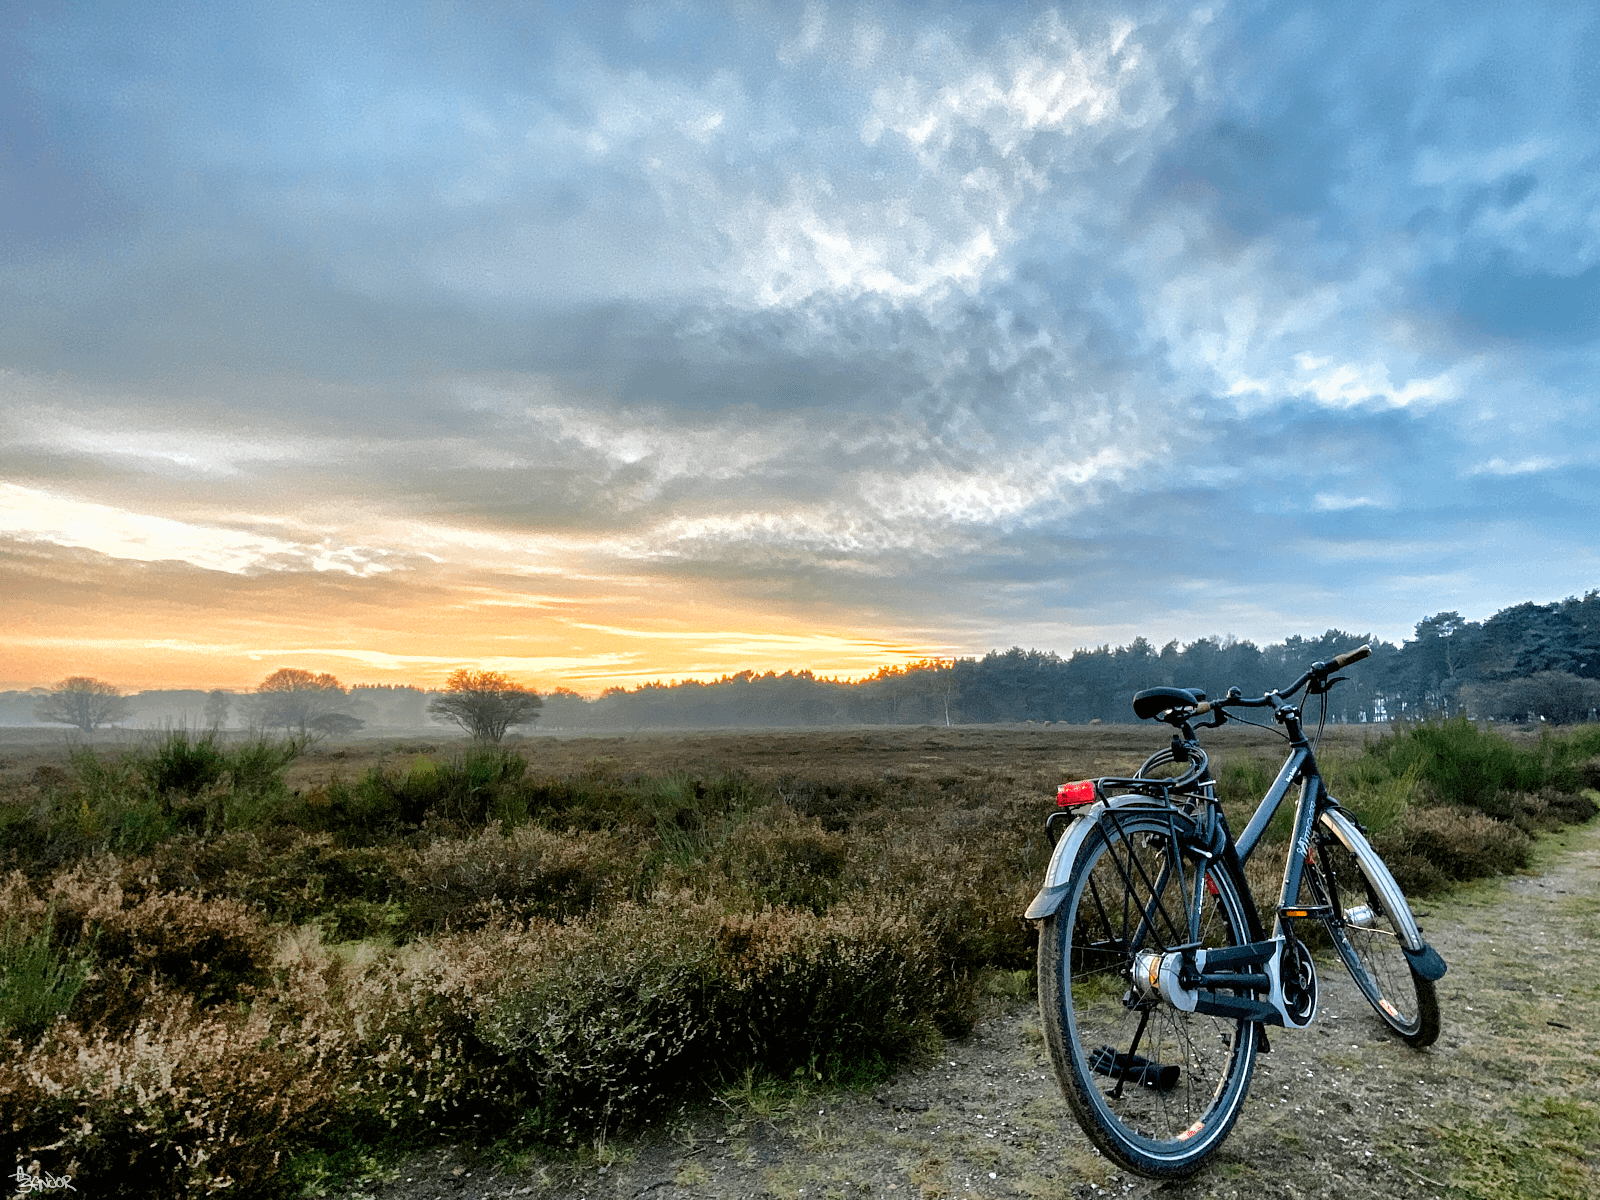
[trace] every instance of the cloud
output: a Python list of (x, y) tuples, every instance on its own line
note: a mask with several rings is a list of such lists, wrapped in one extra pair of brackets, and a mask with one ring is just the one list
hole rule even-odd
[(390, 552), (373, 547), (299, 542), (236, 528), (198, 525), (57, 496), (0, 482), (0, 534), (21, 540), (89, 549), (109, 557), (146, 562), (178, 561), (209, 570), (240, 574), (262, 571), (333, 571), (362, 576), (393, 571)]
[[(1154, 630), (1276, 636), (1297, 619), (1402, 631), (1434, 603), (1467, 611), (1584, 588), (1594, 489), (1600, 233), (1593, 210), (1600, 20), (1574, 7), (1261, 5), (914, 5), (638, 6), (624, 19), (484, 4), (470, 10), (168, 6), (138, 24), (99, 9), (62, 10), (8, 31), (10, 104), (29, 115), (5, 178), (41, 171), (0, 216), (0, 457), (11, 538), (234, 575), (339, 576), (385, 602), (424, 580), (439, 604), (568, 620), (712, 594), (744, 616), (717, 655), (792, 652), (759, 639), (762, 613), (784, 639), (809, 618), (817, 654), (868, 654), (871, 646), (1073, 645)], [(449, 657), (387, 630), (352, 650), (397, 662)], [(1514, 574), (1464, 551), (1490, 522)], [(550, 644), (528, 659), (587, 661), (612, 649)], [(46, 210), (80, 185), (93, 205), (57, 220)], [(284, 646), (330, 645), (297, 626)]]

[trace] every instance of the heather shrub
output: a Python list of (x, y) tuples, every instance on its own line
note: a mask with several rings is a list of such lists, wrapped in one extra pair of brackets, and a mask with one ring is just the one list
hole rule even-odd
[(514, 949), (506, 974), (506, 994), (479, 1026), (486, 1040), (510, 1059), (512, 1074), (529, 1098), (523, 1131), (572, 1143), (636, 1120), (709, 1076), (715, 1053), (713, 955), (704, 922), (685, 921), (685, 913), (629, 906), (601, 925), (574, 929), (554, 947), (548, 937)]
[(526, 823), (505, 834), (492, 826), (464, 839), (437, 839), (413, 854), (403, 871), (408, 926), (414, 930), (432, 931), (480, 926), (495, 916), (564, 920), (607, 906), (624, 892), (634, 872), (632, 839), (611, 833), (558, 833)]
[(991, 809), (965, 809), (939, 816), (917, 813), (909, 820), (897, 820), (873, 845), (858, 845), (847, 877), (857, 895), (880, 897), (905, 905), (920, 916), (953, 980), (959, 984), (960, 1003), (941, 1018), (941, 1026), (957, 1033), (975, 1019), (970, 978), (978, 969), (994, 966), (1017, 970), (1033, 961), (1036, 932), (1021, 916), (1038, 885), (1047, 852), (1038, 821), (1039, 805), (1030, 796), (1021, 807), (1020, 820)]
[(1386, 834), (1377, 840), (1376, 848), (1406, 892), (1425, 895), (1452, 881), (1461, 881), (1524, 869), (1530, 861), (1531, 839), (1514, 825), (1457, 807), (1413, 808)]
[(953, 994), (964, 989), (943, 968), (936, 945), (914, 911), (865, 899), (857, 904), (842, 904), (820, 917), (802, 910), (777, 908), (756, 914), (720, 917), (714, 931), (721, 1014), (718, 1023), (722, 1075), (732, 1077), (753, 1064), (780, 1076), (802, 1069), (819, 1078), (849, 1077), (900, 1060), (927, 1042), (942, 1015), (965, 1001)]
[(509, 1058), (511, 1071), (531, 1100), (525, 1130), (571, 1142), (648, 1117), (677, 1096), (705, 1090), (754, 1066), (782, 1074), (800, 1070), (828, 1079), (900, 1058), (928, 1037), (948, 984), (924, 929), (905, 911), (839, 906), (823, 917), (798, 909), (772, 909), (751, 916), (726, 913), (719, 904), (683, 898), (650, 906), (621, 905), (603, 922), (536, 937), (508, 965), (501, 999), (479, 1025), (486, 1040)]
[(802, 815), (816, 818), (828, 832), (845, 832), (858, 815), (879, 806), (884, 802), (887, 792), (886, 782), (878, 779), (820, 779), (785, 776), (778, 781), (776, 790), (781, 798)]
[(576, 777), (535, 779), (527, 781), (524, 791), (530, 817), (550, 828), (589, 831), (639, 825), (636, 799), (622, 782), (606, 770), (592, 770)]
[(334, 1083), (343, 1070), (346, 1048), (330, 1038), (302, 1035), (260, 1006), (243, 1015), (231, 1010), (201, 1014), (187, 998), (159, 994), (133, 1032), (122, 1036), (61, 1024), (30, 1055), (11, 1054), (0, 1062), (0, 1122), (21, 1161), (37, 1159), (50, 1174), (71, 1175), (80, 1194), (135, 1198), (249, 1194), (271, 1180), (286, 1153), (313, 1137), (329, 1121), (338, 1093)]
[(435, 1135), (456, 1124), (470, 1121), (474, 1137), (504, 1126), (513, 1103), (502, 1056), (485, 1044), (475, 1025), (494, 1000), (510, 956), (504, 927), (416, 943), (393, 951), (366, 942), (329, 947), (316, 926), (305, 926), (282, 934), (274, 961), (273, 980), (262, 997), (293, 1018), (305, 1035), (351, 1047), (337, 1082), (337, 1136), (380, 1142), (395, 1136)]
[(278, 831), (232, 830), (213, 837), (190, 834), (171, 838), (152, 849), (147, 859), (139, 860), (146, 876), (160, 890), (229, 894), (245, 880), (261, 872), (270, 855), (268, 843), (282, 844), (283, 839), (271, 836)]
[(1529, 834), (1554, 830), (1564, 825), (1584, 823), (1600, 812), (1600, 806), (1584, 795), (1546, 786), (1536, 792), (1517, 795), (1511, 799), (1511, 821), (1520, 829)]
[(718, 846), (712, 855), (717, 871), (758, 908), (778, 906), (802, 907), (820, 915), (841, 896), (850, 847), (844, 835), (827, 832), (815, 818), (804, 819), (782, 804), (764, 810), (757, 818), (740, 825)]
[(402, 867), (410, 851), (403, 845), (341, 846), (332, 834), (273, 828), (256, 831), (234, 831), (216, 838), (180, 837), (169, 840), (136, 864), (140, 874), (162, 889), (229, 897), (251, 906), (269, 921), (294, 924), (318, 922), (334, 940), (401, 936), (409, 926), (403, 901)]
[[(300, 1186), (284, 1163), (325, 1163), (342, 1149), (450, 1135), (586, 1140), (743, 1077), (861, 1078), (972, 1026), (978, 984), (1027, 971), (1035, 932), (1020, 916), (1043, 870), (1049, 786), (996, 752), (986, 769), (909, 759), (799, 779), (759, 744), (746, 774), (695, 742), (650, 759), (645, 774), (599, 759), (560, 777), (531, 777), (522, 756), (487, 746), (429, 757), (285, 794), (273, 746), (235, 747), (183, 734), (119, 757), (79, 756), (72, 772), (40, 779), (0, 809), (0, 840), (28, 872), (0, 877), (0, 916), (47, 953), (35, 975), (95, 963), (24, 1066), (18, 1041), (0, 1079), (0, 1118), (48, 1164), (97, 1181), (119, 1160), (132, 1167), (95, 1191), (181, 1195)], [(1411, 890), (1526, 863), (1526, 830), (1582, 818), (1594, 808), (1580, 792), (1600, 759), (1585, 730), (1513, 751), (1514, 768), (1534, 762), (1542, 774), (1526, 788), (1476, 729), (1445, 732), (1479, 755), (1477, 792), (1450, 784), (1440, 743), (1403, 730), (1369, 752), (1328, 749), (1324, 769)], [(1230, 816), (1265, 791), (1279, 762), (1248, 746), (1217, 763)], [(1264, 909), (1275, 903), (1284, 847), (1275, 825), (1249, 873)], [(1470, 791), (1502, 820), (1450, 798)], [(52, 849), (27, 846), (41, 830)]]
[(236, 1002), (264, 980), (275, 937), (255, 910), (234, 899), (200, 897), (182, 893), (125, 891), (117, 879), (118, 862), (107, 858), (52, 880), (49, 895), (62, 926), (59, 940), (65, 945), (92, 946), (96, 964), (95, 978), (82, 990), (79, 1019), (118, 1027), (136, 1015), (147, 995), (166, 986), (183, 990), (204, 1006)]

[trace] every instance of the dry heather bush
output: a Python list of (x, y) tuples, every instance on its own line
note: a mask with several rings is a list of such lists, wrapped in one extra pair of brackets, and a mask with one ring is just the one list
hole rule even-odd
[(210, 839), (187, 835), (171, 839), (153, 849), (149, 857), (148, 873), (160, 890), (222, 893), (228, 890), (230, 882), (259, 872), (264, 859), (261, 837), (254, 831), (234, 830)]
[(1038, 933), (1021, 915), (1036, 890), (1050, 850), (1037, 820), (1039, 806), (1028, 802), (1024, 816), (997, 807), (929, 814), (916, 821), (897, 820), (872, 844), (856, 844), (846, 878), (852, 895), (898, 903), (918, 913), (952, 972), (961, 977), (987, 966), (1021, 968), (1031, 964)]
[(814, 765), (831, 777), (823, 778), (814, 773), (805, 778), (786, 775), (776, 780), (775, 789), (782, 800), (803, 816), (814, 817), (830, 832), (846, 831), (858, 815), (882, 807), (886, 799), (900, 787), (899, 781), (890, 781), (878, 776), (869, 776), (829, 770), (831, 764), (820, 762)]
[(773, 805), (738, 826), (715, 850), (712, 858), (718, 873), (757, 907), (794, 906), (821, 913), (839, 898), (850, 846), (843, 834), (827, 832), (817, 818), (804, 818), (785, 805)]
[(168, 986), (184, 990), (203, 1006), (236, 1001), (265, 979), (274, 936), (255, 911), (235, 900), (145, 890), (139, 863), (127, 864), (108, 854), (84, 860), (40, 886), (14, 872), (0, 889), (0, 906), (7, 918), (37, 926), (42, 912), (53, 913), (53, 944), (58, 954), (88, 957), (94, 969), (74, 1002), (72, 1014), (79, 1022), (109, 1034), (128, 1029), (137, 1019), (151, 994)]
[(1418, 896), (1439, 890), (1448, 883), (1519, 870), (1528, 866), (1531, 844), (1529, 837), (1514, 825), (1492, 819), (1480, 813), (1455, 807), (1412, 808), (1378, 842), (1377, 849), (1406, 893)]
[(20, 871), (13, 870), (0, 879), (0, 920), (13, 920), (30, 930), (38, 927), (43, 921), (50, 907), (29, 878)]
[(152, 997), (148, 1014), (127, 1037), (89, 1032), (75, 1026), (59, 1026), (32, 1054), (22, 1055), (16, 1042), (0, 1065), (0, 1118), (20, 1160), (38, 1159), (46, 1172), (71, 1176), (79, 1193), (115, 1197), (185, 1197), (249, 1191), (275, 1174), (285, 1153), (306, 1142), (331, 1117), (346, 1048), (329, 1040), (302, 1036), (260, 1007), (247, 1015), (199, 1012), (188, 997), (165, 994)]
[(409, 854), (403, 846), (373, 847), (343, 847), (330, 834), (296, 834), (274, 846), (265, 847), (254, 870), (227, 876), (225, 890), (254, 905), (273, 921), (294, 924), (317, 921), (334, 940), (353, 940), (371, 936), (388, 936), (401, 931), (406, 923), (397, 900), (404, 893), (403, 866)]
[(205, 899), (181, 893), (155, 893), (128, 903), (120, 888), (89, 896), (76, 887), (51, 889), (59, 912), (78, 921), (80, 944), (91, 946), (100, 972), (122, 971), (137, 979), (160, 979), (192, 995), (202, 1006), (232, 1002), (264, 980), (275, 937), (256, 912), (238, 901), (218, 898)]
[(716, 903), (679, 895), (648, 906), (620, 904), (607, 920), (586, 927), (529, 928), (525, 944), (513, 947), (500, 1001), (479, 1026), (489, 1042), (507, 1056), (530, 1102), (526, 1130), (574, 1142), (647, 1116), (677, 1096), (711, 1086), (752, 1066), (779, 1072), (801, 1069), (834, 1076), (901, 1056), (926, 1036), (954, 984), (941, 971), (935, 946), (920, 923), (903, 910), (837, 908), (823, 917), (799, 909), (772, 909), (757, 915), (728, 914)]
[(504, 1108), (508, 1091), (502, 1057), (486, 1046), (476, 1032), (476, 1022), (494, 1001), (506, 959), (503, 930), (490, 930), (473, 937), (436, 939), (384, 953), (371, 946), (328, 948), (317, 926), (305, 926), (283, 935), (276, 958), (274, 983), (261, 998), (295, 1019), (302, 1036), (351, 1048), (337, 1081), (339, 1118), (346, 1130), (377, 1139), (397, 1130), (426, 1130), (448, 1126), (457, 1115), (482, 1116), (482, 1110)]
[[(0, 1112), (19, 1144), (41, 1148), (41, 1162), (110, 1194), (181, 1195), (264, 1186), (281, 1161), (307, 1148), (467, 1131), (482, 1139), (509, 1130), (583, 1142), (748, 1071), (845, 1077), (871, 1071), (971, 1022), (974, 978), (985, 969), (1029, 966), (1034, 932), (1020, 917), (1049, 855), (1040, 827), (1049, 794), (995, 753), (986, 769), (914, 761), (893, 777), (879, 761), (808, 784), (767, 763), (762, 777), (674, 772), (653, 782), (608, 769), (548, 786), (502, 773), (484, 811), (501, 819), (463, 839), (418, 843), (435, 825), (366, 839), (288, 827), (169, 839), (136, 860), (82, 857), (53, 879), (0, 878), (0, 914), (36, 930), (54, 906), (57, 949), (93, 948), (97, 975), (29, 1058), (15, 1045), (0, 1073)], [(1372, 820), (1382, 849), (1411, 889), (1526, 862), (1527, 838), (1514, 827), (1458, 808), (1432, 809), (1386, 761), (1361, 759), (1345, 790)], [(1284, 845), (1264, 845), (1249, 875), (1264, 912), (1275, 904)], [(1568, 792), (1519, 800), (1528, 822), (1577, 811)], [(418, 767), (401, 782), (419, 803), (432, 776)], [(549, 824), (514, 825), (513, 800)], [(1241, 792), (1261, 782), (1236, 771)]]
[(1512, 822), (1525, 833), (1534, 834), (1555, 830), (1567, 825), (1581, 823), (1590, 819), (1600, 812), (1600, 806), (1582, 794), (1563, 791), (1553, 787), (1544, 787), (1536, 792), (1520, 794), (1512, 802)]
[(233, 831), (213, 839), (181, 838), (168, 841), (131, 866), (131, 871), (152, 888), (234, 898), (254, 907), (269, 921), (285, 924), (320, 923), (333, 940), (354, 940), (374, 936), (386, 937), (403, 933), (408, 925), (399, 899), (405, 891), (403, 867), (412, 855), (403, 844), (376, 847), (340, 846), (333, 835), (281, 828), (258, 831)]
[(966, 1007), (965, 983), (952, 978), (927, 927), (913, 913), (868, 902), (860, 905), (841, 904), (821, 918), (802, 910), (775, 909), (752, 916), (723, 916), (716, 925), (717, 969), (722, 1012), (719, 1023), (721, 1050), (736, 1070), (755, 1063), (776, 1074), (803, 1068), (826, 1076), (847, 1073), (853, 1064), (892, 1061), (915, 1049), (935, 1028), (941, 1017)]
[(633, 873), (634, 839), (607, 833), (556, 833), (537, 825), (521, 825), (505, 835), (490, 827), (466, 839), (437, 840), (413, 854), (403, 869), (411, 928), (432, 931), (480, 926), (497, 914), (516, 917), (563, 920), (605, 907), (621, 895)]
[(519, 944), (509, 945), (503, 997), (480, 1026), (487, 1041), (512, 1061), (515, 1078), (531, 1104), (523, 1125), (528, 1132), (575, 1142), (630, 1121), (703, 1077), (715, 1043), (711, 1000), (714, 957), (703, 908), (645, 908), (621, 905), (607, 921), (590, 926), (531, 927)]

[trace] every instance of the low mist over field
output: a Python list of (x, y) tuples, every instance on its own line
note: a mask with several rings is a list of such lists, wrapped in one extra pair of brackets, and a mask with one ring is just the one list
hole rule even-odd
[(540, 696), (502, 673), (457, 670), (441, 692), (408, 685), (344, 685), (333, 675), (280, 667), (252, 692), (148, 691), (125, 697), (104, 681), (74, 676), (53, 688), (0, 693), (0, 725), (73, 724), (86, 734), (100, 729), (153, 728), (280, 730), (288, 737), (353, 736), (448, 728), (497, 742), (511, 729), (561, 731), (941, 724), (1130, 722), (1132, 694), (1151, 686), (1184, 686), (1218, 698), (1232, 686), (1252, 695), (1286, 685), (1308, 667), (1369, 643), (1374, 651), (1317, 704), (1318, 719), (1361, 724), (1465, 715), (1493, 721), (1565, 724), (1595, 720), (1600, 713), (1600, 590), (1555, 604), (1513, 606), (1480, 623), (1442, 612), (1418, 621), (1412, 638), (1397, 646), (1339, 630), (1264, 646), (1232, 638), (1155, 646), (1142, 637), (1125, 646), (1077, 650), (1069, 656), (1018, 648), (974, 658), (934, 659), (886, 668), (858, 681), (826, 678), (809, 671), (744, 671), (709, 681), (654, 682), (586, 697), (565, 688)]
[(1595, 221), (1599, 24), (1592, 6), (1456, 4), (637, 4), (626, 6), (185, 3), (11, 6), (0, 19), (0, 688), (50, 687), (71, 673), (143, 689), (248, 690), (279, 666), (435, 690), (461, 666), (506, 673), (544, 694), (769, 671), (851, 677), (1015, 646), (1069, 657), (1076, 648), (1234, 637), (1263, 647), (1340, 628), (1399, 644), (1427, 613), (1489, 614), (1529, 599), (1580, 596), (1595, 585), (1600, 232)]

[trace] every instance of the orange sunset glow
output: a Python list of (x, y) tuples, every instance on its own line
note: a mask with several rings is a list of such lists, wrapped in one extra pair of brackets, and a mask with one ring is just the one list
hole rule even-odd
[[(462, 664), (503, 671), (538, 689), (566, 687), (586, 694), (654, 679), (712, 678), (746, 669), (801, 670), (850, 678), (932, 655), (942, 648), (852, 626), (840, 612), (832, 629), (815, 627), (829, 615), (820, 604), (787, 613), (728, 589), (720, 596), (701, 582), (628, 570), (569, 543), (470, 535), (460, 530), (405, 530), (383, 549), (314, 547), (211, 527), (126, 520), (106, 506), (57, 506), (55, 539), (15, 544), (10, 551), (8, 656), (4, 686), (24, 687), (84, 672), (133, 689), (170, 687), (246, 689), (283, 664), (334, 673), (347, 683), (407, 683), (431, 688)], [(16, 505), (33, 502), (36, 519), (52, 509), (51, 500), (0, 484), (0, 495)], [(474, 543), (471, 560), (445, 561), (419, 546)], [(322, 556), (309, 570), (262, 567), (270, 555)]]

